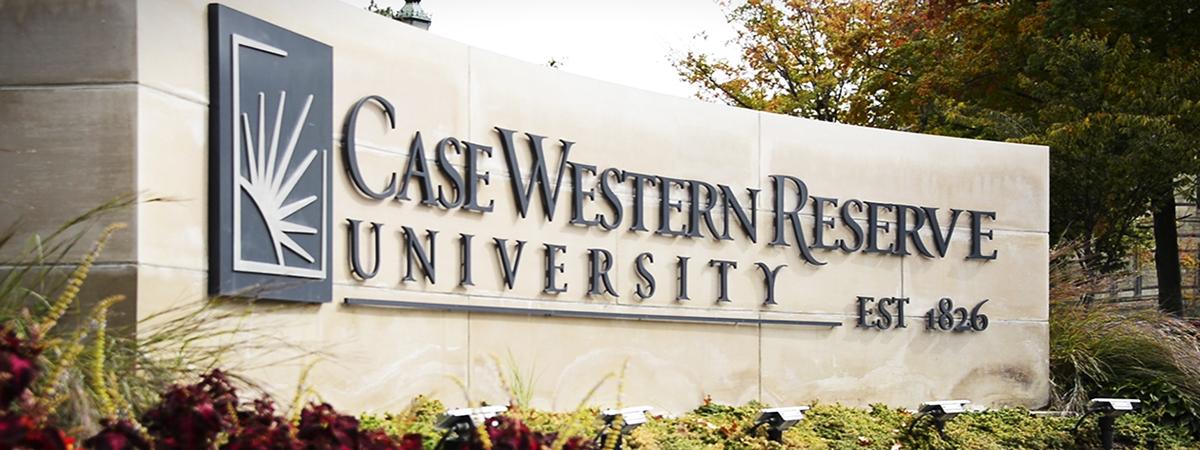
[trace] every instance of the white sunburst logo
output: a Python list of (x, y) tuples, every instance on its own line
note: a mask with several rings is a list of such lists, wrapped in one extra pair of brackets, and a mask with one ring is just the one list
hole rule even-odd
[(294, 201), (288, 202), (293, 190), (319, 153), (315, 148), (309, 151), (295, 168), (290, 167), (294, 151), (313, 99), (312, 95), (307, 96), (302, 110), (293, 127), (281, 158), (277, 160), (283, 115), (286, 102), (286, 92), (281, 91), (275, 114), (274, 126), (269, 149), (265, 141), (264, 123), (265, 95), (261, 91), (258, 95), (257, 146), (252, 133), (249, 115), (242, 113), (241, 118), (245, 156), (248, 162), (248, 174), (238, 176), (238, 184), (252, 199), (266, 224), (275, 254), (275, 264), (284, 264), (284, 248), (288, 249), (310, 263), (314, 262), (314, 257), (288, 234), (316, 235), (318, 229), (289, 220), (296, 213), (318, 200), (317, 195), (310, 195)]
[[(233, 41), (233, 148), (233, 269), (237, 271), (320, 279), (325, 279), (325, 227), (328, 205), (323, 198), (327, 188), (327, 167), (324, 150), (299, 148), (315, 95), (306, 95), (298, 115), (292, 120), (285, 120), (288, 92), (280, 89), (275, 106), (268, 117), (267, 93), (258, 91), (256, 116), (240, 111), (240, 92), (238, 52), (243, 47), (286, 58), (287, 52), (267, 44), (234, 34)], [(242, 197), (248, 198), (260, 216), (265, 233), (249, 232), (245, 227), (257, 221), (243, 217)], [(303, 181), (310, 171), (319, 171), (320, 183), (318, 192), (311, 181)], [(313, 219), (312, 208), (319, 208), (318, 220)], [(268, 134), (268, 121), (274, 125)]]
[(320, 303), (332, 301), (331, 250), (333, 111), (333, 54), (331, 46), (214, 2), (209, 5), (209, 140), (208, 251), (208, 292), (215, 296), (252, 297), (283, 301)]

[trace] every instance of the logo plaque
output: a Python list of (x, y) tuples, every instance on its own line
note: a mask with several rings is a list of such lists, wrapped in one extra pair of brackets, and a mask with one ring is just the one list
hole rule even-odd
[(209, 5), (210, 47), (210, 294), (309, 302), (331, 301), (331, 282), (329, 266), (331, 214), (330, 175), (332, 136), (332, 47), (218, 4)]

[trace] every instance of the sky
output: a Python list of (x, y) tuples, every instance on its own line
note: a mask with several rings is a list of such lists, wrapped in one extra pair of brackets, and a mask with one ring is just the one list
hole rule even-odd
[[(423, 0), (420, 5), (433, 19), (430, 32), (470, 45), (538, 64), (545, 64), (552, 59), (559, 61), (563, 71), (685, 98), (694, 96), (696, 89), (679, 78), (670, 57), (691, 50), (727, 57), (735, 57), (737, 51), (726, 45), (736, 32), (725, 20), (722, 10), (715, 0)], [(405, 0), (377, 0), (377, 4), (399, 9)], [(364, 7), (370, 0), (343, 0)]]

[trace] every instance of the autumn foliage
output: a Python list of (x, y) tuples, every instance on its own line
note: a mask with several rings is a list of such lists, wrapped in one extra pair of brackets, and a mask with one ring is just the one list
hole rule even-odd
[[(738, 35), (730, 44), (741, 50), (738, 58), (728, 59), (694, 51), (680, 55), (673, 60), (681, 77), (697, 87), (697, 97), (736, 106), (827, 121), (961, 137), (1046, 145), (1050, 147), (1051, 205), (1051, 242), (1085, 241), (1088, 253), (1111, 269), (1120, 266), (1129, 249), (1144, 244), (1149, 235), (1141, 230), (1149, 212), (1154, 214), (1153, 241), (1163, 252), (1155, 257), (1163, 292), (1177, 291), (1178, 255), (1174, 253), (1175, 195), (1194, 196), (1200, 156), (1200, 7), (1188, 0), (774, 0), (726, 0), (721, 2)], [(1182, 308), (1178, 298), (1159, 298), (1164, 310), (1177, 314)]]

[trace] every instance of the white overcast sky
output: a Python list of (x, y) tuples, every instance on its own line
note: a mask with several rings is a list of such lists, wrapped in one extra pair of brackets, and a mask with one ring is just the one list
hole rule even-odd
[[(736, 56), (736, 50), (727, 48), (727, 42), (735, 35), (715, 0), (423, 0), (420, 6), (434, 18), (430, 32), (467, 44), (538, 64), (544, 64), (552, 58), (563, 62), (562, 70), (590, 77), (677, 96), (692, 97), (696, 89), (680, 80), (670, 61), (670, 55), (682, 53), (690, 49), (726, 56)], [(404, 5), (404, 0), (377, 0), (378, 5), (398, 8)], [(343, 0), (352, 4), (365, 7), (369, 0)], [(707, 34), (707, 39), (695, 38), (700, 33)]]

